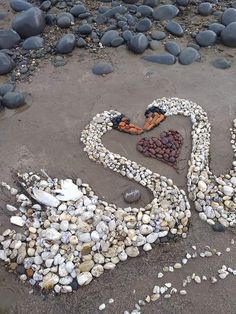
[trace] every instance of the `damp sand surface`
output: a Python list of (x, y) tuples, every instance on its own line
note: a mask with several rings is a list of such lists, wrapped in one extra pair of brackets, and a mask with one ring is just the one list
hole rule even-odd
[[(30, 83), (20, 83), (17, 88), (32, 95), (32, 101), (28, 109), (16, 114), (6, 112), (0, 114), (0, 148), (1, 152), (0, 181), (6, 181), (13, 184), (12, 175), (19, 170), (24, 171), (45, 169), (49, 174), (60, 178), (77, 177), (90, 184), (96, 193), (100, 197), (119, 206), (127, 206), (122, 200), (122, 192), (131, 186), (141, 187), (89, 160), (80, 141), (80, 133), (96, 113), (111, 109), (117, 110), (129, 116), (133, 122), (143, 125), (145, 107), (155, 99), (163, 97), (174, 97), (185, 98), (201, 104), (208, 114), (212, 125), (211, 166), (215, 174), (227, 173), (231, 167), (233, 158), (229, 129), (236, 114), (235, 66), (225, 71), (213, 68), (208, 62), (196, 63), (187, 67), (177, 64), (170, 66), (151, 64), (127, 52), (123, 47), (110, 52), (110, 57), (114, 67), (114, 72), (104, 77), (94, 76), (90, 70), (95, 60), (87, 53), (76, 50), (65, 66), (60, 68), (55, 68), (48, 62), (41, 66)], [(200, 258), (191, 261), (186, 267), (169, 274), (161, 280), (156, 277), (163, 267), (180, 261), (186, 251), (191, 252), (191, 246), (196, 245), (202, 251), (207, 244), (223, 252), (230, 244), (230, 239), (235, 238), (234, 231), (228, 230), (223, 233), (215, 233), (210, 226), (200, 220), (192, 206), (193, 218), (187, 238), (174, 243), (158, 245), (151, 251), (121, 263), (113, 271), (108, 271), (89, 285), (70, 295), (52, 296), (43, 296), (39, 293), (30, 294), (31, 286), (21, 284), (15, 275), (6, 272), (2, 263), (0, 269), (0, 314), (56, 313), (60, 314), (99, 313), (98, 306), (102, 303), (108, 304), (109, 298), (114, 298), (114, 303), (107, 306), (103, 313), (122, 313), (126, 310), (132, 310), (136, 302), (152, 292), (153, 286), (169, 282), (178, 288), (185, 277), (193, 273), (201, 275), (217, 275), (217, 270), (224, 264), (236, 269), (236, 246), (220, 257)], [(200, 285), (192, 284), (187, 288), (188, 294), (184, 296), (175, 295), (170, 299), (165, 299), (145, 305), (142, 309), (142, 313), (175, 314), (236, 313), (235, 296), (236, 277), (229, 277), (213, 285), (208, 281)], [(157, 160), (146, 158), (136, 150), (136, 144), (143, 135), (133, 136), (113, 131), (104, 136), (104, 144), (111, 150), (138, 162), (156, 172), (173, 179), (176, 185), (186, 190), (186, 177), (191, 150), (191, 124), (188, 119), (180, 116), (167, 118), (160, 126), (144, 136), (157, 136), (165, 130), (174, 129), (180, 132), (184, 138), (177, 171)], [(9, 227), (9, 216), (4, 207), (8, 199), (6, 195), (0, 194), (0, 232)], [(142, 198), (135, 206), (143, 206), (151, 200), (151, 195), (142, 187)]]

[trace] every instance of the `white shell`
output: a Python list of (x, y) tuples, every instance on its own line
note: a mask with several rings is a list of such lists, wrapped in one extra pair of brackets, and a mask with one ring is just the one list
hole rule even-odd
[(47, 192), (40, 190), (36, 188), (32, 188), (34, 189), (32, 190), (35, 198), (38, 202), (47, 206), (54, 207), (58, 207), (60, 205), (60, 201), (55, 197)]

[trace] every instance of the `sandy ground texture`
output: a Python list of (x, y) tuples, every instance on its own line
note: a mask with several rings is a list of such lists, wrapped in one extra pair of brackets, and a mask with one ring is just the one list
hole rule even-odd
[[(51, 176), (80, 178), (89, 183), (98, 195), (108, 201), (123, 207), (122, 192), (129, 186), (138, 185), (90, 161), (83, 151), (83, 146), (80, 141), (80, 133), (95, 114), (104, 110), (114, 109), (126, 114), (141, 126), (144, 122), (144, 112), (147, 105), (157, 98), (166, 97), (175, 97), (184, 98), (200, 103), (208, 113), (212, 125), (211, 166), (216, 174), (227, 173), (231, 166), (233, 155), (230, 143), (229, 129), (236, 112), (235, 67), (225, 71), (213, 68), (208, 62), (197, 63), (186, 67), (176, 64), (170, 67), (148, 63), (120, 48), (109, 53), (114, 66), (114, 72), (104, 78), (92, 74), (91, 67), (94, 61), (86, 52), (76, 51), (65, 67), (55, 68), (49, 63), (41, 66), (30, 84), (22, 82), (17, 88), (33, 95), (28, 109), (20, 112), (10, 112), (0, 113), (0, 149), (1, 153), (0, 172), (0, 180), (12, 183), (12, 174), (19, 170), (25, 171), (45, 169)], [(174, 243), (158, 245), (153, 250), (138, 257), (119, 264), (113, 271), (108, 271), (89, 285), (70, 295), (52, 296), (45, 297), (36, 293), (30, 294), (31, 287), (18, 281), (15, 275), (6, 272), (2, 263), (0, 269), (0, 314), (20, 313), (18, 314), (39, 313), (76, 314), (80, 313), (89, 314), (99, 313), (98, 306), (102, 303), (108, 303), (108, 298), (114, 298), (114, 303), (107, 306), (103, 313), (122, 313), (126, 310), (132, 310), (136, 302), (151, 293), (154, 285), (170, 282), (177, 288), (185, 277), (193, 273), (201, 275), (217, 275), (217, 270), (224, 264), (236, 269), (236, 245), (232, 246), (231, 252), (226, 253), (225, 249), (230, 246), (230, 242), (235, 236), (233, 231), (228, 230), (224, 233), (215, 233), (210, 226), (200, 221), (193, 208), (192, 223), (187, 238)], [(236, 313), (235, 294), (236, 277), (230, 276), (213, 285), (208, 280), (200, 285), (192, 284), (187, 288), (188, 292), (186, 296), (175, 295), (170, 299), (162, 299), (144, 306), (141, 313), (179, 314), (216, 313)], [(187, 163), (191, 152), (191, 125), (188, 119), (181, 117), (169, 117), (161, 126), (150, 132), (147, 136), (158, 136), (162, 131), (171, 128), (178, 130), (184, 137), (184, 142), (177, 171), (159, 161), (146, 158), (136, 151), (136, 143), (142, 136), (132, 136), (113, 131), (104, 137), (104, 143), (111, 150), (138, 162), (156, 172), (172, 178), (176, 184), (186, 190)], [(160, 279), (156, 277), (165, 265), (172, 265), (182, 259), (187, 251), (192, 253), (192, 244), (202, 250), (208, 244), (222, 252), (222, 257), (202, 258), (194, 259), (185, 267)], [(4, 208), (4, 204), (8, 201), (6, 195), (1, 195), (0, 232), (9, 226), (9, 215)], [(152, 196), (142, 188), (142, 198), (136, 206), (142, 206), (150, 200)]]

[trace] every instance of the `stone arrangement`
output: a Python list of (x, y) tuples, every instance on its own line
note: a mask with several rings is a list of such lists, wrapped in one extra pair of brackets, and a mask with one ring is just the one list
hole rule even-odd
[[(114, 117), (121, 116), (119, 112), (111, 110), (96, 115), (87, 127), (82, 131), (81, 140), (85, 146), (84, 150), (92, 160), (131, 180), (135, 181), (150, 190), (153, 195), (153, 200), (143, 208), (120, 208), (99, 199), (92, 190), (88, 184), (84, 184), (79, 178), (74, 184), (71, 179), (62, 180), (52, 179), (45, 173), (43, 177), (32, 172), (19, 175), (19, 180), (28, 195), (20, 194), (16, 189), (12, 188), (5, 183), (1, 183), (16, 199), (17, 206), (7, 205), (7, 210), (12, 213), (10, 220), (12, 224), (19, 226), (24, 230), (20, 233), (7, 228), (0, 237), (0, 259), (5, 261), (9, 270), (19, 273), (21, 281), (29, 281), (32, 285), (40, 287), (46, 291), (52, 290), (56, 293), (67, 293), (91, 282), (94, 277), (99, 277), (106, 270), (113, 269), (120, 261), (124, 261), (129, 257), (135, 257), (139, 255), (141, 249), (148, 251), (163, 238), (171, 239), (178, 236), (186, 237), (189, 221), (191, 215), (189, 203), (184, 191), (175, 186), (172, 180), (153, 172), (145, 167), (118, 154), (110, 152), (102, 143), (102, 136), (113, 128)], [(234, 226), (236, 220), (235, 216), (236, 200), (235, 194), (236, 184), (236, 162), (230, 173), (224, 176), (217, 177), (213, 175), (209, 168), (210, 125), (207, 115), (200, 106), (190, 101), (174, 98), (164, 98), (149, 104), (148, 109), (155, 107), (159, 110), (164, 110), (166, 116), (179, 114), (190, 117), (192, 122), (192, 151), (187, 179), (189, 197), (193, 201), (201, 219), (212, 225), (219, 223), (224, 227)], [(236, 120), (234, 120), (234, 127), (231, 131), (233, 148), (235, 153)]]
[[(55, 58), (54, 62), (56, 66), (64, 65), (65, 61), (63, 55), (71, 53), (75, 48), (90, 48), (92, 52), (100, 52), (102, 47), (116, 47), (124, 45), (131, 51), (137, 54), (143, 54), (147, 48), (157, 52), (162, 45), (167, 52), (150, 55), (145, 55), (143, 60), (163, 64), (174, 64), (177, 60), (182, 64), (187, 65), (199, 60), (201, 57), (199, 52), (200, 48), (209, 47), (219, 43), (232, 48), (236, 48), (236, 3), (220, 2), (216, 1), (215, 3), (189, 0), (161, 4), (159, 0), (153, 1), (146, 0), (128, 1), (113, 0), (105, 1), (82, 1), (42, 0), (37, 4), (22, 0), (10, 0), (10, 8), (18, 14), (13, 18), (10, 29), (0, 29), (0, 75), (8, 73), (15, 69), (12, 74), (12, 79), (19, 79), (23, 76), (27, 78), (37, 65), (39, 60), (57, 54), (62, 55)], [(232, 62), (224, 58), (220, 58), (211, 63), (215, 66), (224, 69), (230, 66)], [(174, 40), (186, 36), (188, 43), (183, 49)], [(104, 74), (112, 72), (112, 65), (103, 64), (104, 68)], [(92, 70), (96, 73), (102, 72), (100, 63), (99, 69)], [(8, 15), (3, 12), (2, 20)]]
[(182, 144), (183, 144), (183, 137), (178, 131), (172, 130), (161, 133), (159, 138), (155, 137), (149, 138), (146, 137), (141, 139), (137, 144), (137, 150), (145, 156), (154, 158), (160, 160), (169, 165), (176, 168), (177, 164), (177, 160), (179, 156)]

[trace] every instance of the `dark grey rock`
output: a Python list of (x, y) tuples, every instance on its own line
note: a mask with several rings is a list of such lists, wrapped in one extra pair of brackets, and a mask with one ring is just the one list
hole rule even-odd
[(123, 45), (124, 43), (124, 39), (120, 36), (119, 36), (115, 38), (111, 41), (111, 46), (113, 47), (117, 47)]
[(129, 187), (131, 188), (126, 189), (123, 193), (124, 200), (128, 203), (130, 203), (137, 202), (141, 197), (141, 192), (138, 188), (134, 187)]
[(129, 30), (125, 30), (122, 34), (122, 36), (127, 43), (133, 36), (132, 32)]
[(39, 9), (35, 7), (33, 7), (28, 10), (21, 13), (15, 17), (15, 18), (12, 22), (12, 27), (21, 37), (22, 38), (27, 38), (33, 36), (38, 35), (42, 33), (45, 27), (45, 18), (42, 11)]
[(170, 20), (175, 17), (179, 13), (179, 9), (176, 6), (169, 4), (165, 5), (162, 5), (155, 9), (154, 8), (153, 14), (153, 18), (156, 20)]
[(226, 69), (230, 67), (231, 67), (231, 65), (229, 61), (225, 58), (223, 57), (219, 57), (221, 58), (218, 58), (212, 61), (212, 65), (217, 68), (220, 69)]
[(149, 43), (150, 49), (154, 50), (154, 51), (160, 48), (161, 44), (160, 41), (155, 40), (151, 40)]
[(75, 5), (75, 6), (71, 8), (70, 12), (74, 17), (78, 17), (80, 15), (87, 12), (87, 11), (84, 5), (80, 4), (79, 4)]
[(20, 37), (15, 31), (11, 29), (7, 30), (5, 29), (0, 29), (0, 49), (10, 49), (14, 47), (14, 46), (18, 44), (21, 38)]
[(186, 47), (180, 52), (179, 57), (179, 62), (184, 65), (188, 65), (194, 62), (195, 61), (200, 60), (200, 55), (198, 51), (191, 47)]
[(201, 31), (197, 34), (196, 38), (196, 42), (202, 47), (206, 47), (214, 45), (216, 41), (217, 37), (216, 33), (210, 30), (204, 30), (206, 31)]
[(161, 0), (143, 0), (143, 4), (149, 6), (153, 8), (159, 5), (160, 1)]
[(0, 52), (0, 75), (6, 74), (10, 72), (14, 67), (15, 66), (14, 62), (10, 56), (2, 52)]
[(101, 61), (97, 63), (93, 66), (92, 71), (94, 74), (99, 75), (109, 74), (109, 73), (113, 72), (113, 68), (112, 64), (102, 61)]
[(2, 101), (4, 106), (8, 108), (9, 109), (13, 109), (18, 108), (24, 105), (25, 103), (25, 98), (23, 94), (19, 92), (13, 91), (11, 92), (7, 92), (3, 97)]
[(226, 229), (227, 228), (218, 222), (216, 222), (213, 226), (212, 224), (212, 229), (217, 232), (224, 232)]
[(226, 9), (222, 15), (221, 19), (221, 23), (226, 26), (233, 22), (236, 22), (236, 9), (234, 8), (230, 8)]
[(122, 6), (116, 6), (118, 7), (114, 7), (110, 9), (103, 14), (105, 17), (109, 19), (114, 17), (118, 14), (123, 14), (127, 11), (126, 7)]
[(169, 53), (170, 53), (175, 56), (178, 56), (180, 54), (181, 50), (178, 44), (174, 42), (170, 41), (168, 41), (167, 43), (166, 41), (165, 48)]
[(148, 40), (146, 36), (144, 34), (140, 33), (135, 35), (134, 35), (128, 43), (128, 48), (132, 51), (138, 54), (142, 54), (148, 46)]
[(209, 25), (208, 29), (214, 31), (218, 37), (219, 36), (221, 35), (221, 31), (226, 27), (222, 24), (218, 23), (213, 23)]
[(75, 46), (76, 39), (74, 34), (66, 34), (58, 41), (56, 47), (56, 51), (57, 53), (66, 54), (72, 52)]
[(169, 21), (171, 22), (168, 22), (165, 28), (168, 32), (177, 37), (182, 37), (184, 35), (184, 31), (180, 24), (174, 21)]
[(203, 16), (207, 16), (211, 14), (213, 10), (212, 5), (211, 3), (207, 2), (201, 2), (203, 3), (199, 4), (198, 9), (198, 13)]
[(54, 60), (53, 61), (53, 65), (56, 67), (60, 67), (65, 65), (66, 63), (65, 59), (61, 56), (56, 56)]
[(51, 7), (52, 5), (50, 0), (46, 0), (45, 2), (44, 0), (40, 7), (40, 9), (44, 11), (48, 11)]
[(164, 32), (160, 31), (152, 31), (151, 34), (151, 38), (155, 40), (161, 40), (165, 38), (166, 36), (166, 34)]
[(74, 22), (74, 18), (73, 15), (67, 12), (64, 12), (60, 14), (57, 17), (57, 25), (61, 28), (69, 28), (72, 24)]
[(82, 38), (80, 38), (82, 37), (78, 38), (76, 45), (78, 48), (83, 48), (87, 46), (87, 45), (86, 41)]
[(143, 59), (147, 61), (160, 64), (171, 65), (175, 64), (176, 60), (175, 56), (174, 56), (171, 54), (162, 54), (158, 55), (149, 55), (143, 56)]
[(17, 274), (22, 275), (23, 273), (24, 275), (26, 271), (23, 265), (18, 265), (16, 269)]
[(147, 18), (145, 18), (141, 19), (137, 24), (136, 27), (136, 31), (139, 32), (146, 32), (151, 28), (152, 24), (151, 20)]
[(142, 16), (148, 17), (152, 16), (153, 13), (153, 9), (149, 6), (145, 5), (141, 5), (137, 8), (137, 12), (141, 13)]
[(189, 0), (176, 0), (176, 3), (178, 6), (187, 7), (189, 3)]
[(231, 47), (236, 47), (236, 22), (234, 22), (226, 26), (226, 28), (222, 30), (221, 35), (222, 43), (223, 41), (224, 45)]
[(113, 30), (108, 30), (110, 31), (105, 32), (101, 39), (101, 42), (103, 46), (111, 46), (111, 42), (117, 37), (119, 37), (119, 33), (117, 31)]
[(196, 50), (200, 50), (201, 47), (197, 44), (193, 42), (188, 42), (187, 47), (191, 47), (195, 49)]
[(124, 3), (130, 4), (134, 4), (138, 2), (138, 0), (123, 0)]
[(92, 32), (92, 28), (90, 24), (86, 23), (84, 24), (83, 24), (78, 28), (78, 32), (83, 35), (88, 35)]
[(33, 36), (31, 37), (30, 37), (24, 40), (23, 44), (22, 45), (22, 46), (25, 50), (38, 49), (42, 48), (44, 43), (44, 41), (42, 37), (38, 36)]
[(27, 10), (32, 7), (32, 4), (24, 0), (10, 0), (10, 6), (15, 12), (19, 12)]
[(0, 96), (4, 96), (7, 92), (11, 92), (14, 91), (15, 87), (15, 85), (8, 83), (3, 83), (5, 84), (1, 84), (0, 87)]

